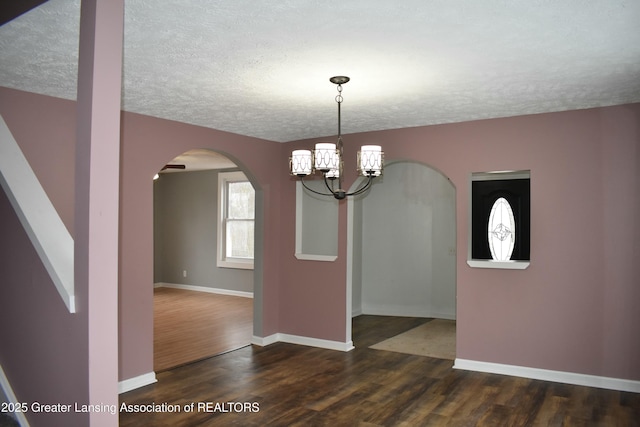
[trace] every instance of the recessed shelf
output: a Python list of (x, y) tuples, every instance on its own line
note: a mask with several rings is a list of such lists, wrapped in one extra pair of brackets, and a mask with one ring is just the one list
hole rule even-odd
[(528, 268), (530, 264), (530, 261), (504, 261), (482, 260), (467, 260), (467, 264), (471, 267), (476, 268), (506, 269), (511, 269), (522, 270)]

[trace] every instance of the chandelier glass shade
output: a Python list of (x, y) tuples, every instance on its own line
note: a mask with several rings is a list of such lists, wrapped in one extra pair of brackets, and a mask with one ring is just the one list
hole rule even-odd
[[(343, 144), (341, 132), (341, 121), (342, 85), (350, 81), (349, 77), (343, 76), (331, 77), (331, 82), (337, 85), (338, 94), (336, 100), (338, 107), (338, 137), (337, 144), (325, 142), (318, 142), (313, 150), (302, 149), (293, 151), (290, 158), (290, 174), (299, 177), (305, 188), (314, 193), (334, 197), (338, 199), (343, 199), (347, 196), (361, 194), (371, 187), (372, 179), (383, 174), (384, 154), (380, 145), (363, 145), (357, 155), (357, 168), (358, 174), (368, 178), (366, 182), (352, 193), (347, 193), (343, 188)], [(322, 173), (328, 193), (320, 192), (309, 188), (304, 181), (304, 177), (311, 175), (316, 171)]]

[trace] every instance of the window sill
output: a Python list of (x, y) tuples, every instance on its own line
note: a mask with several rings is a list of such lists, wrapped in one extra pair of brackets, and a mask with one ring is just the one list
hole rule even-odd
[(218, 260), (217, 265), (217, 267), (221, 268), (244, 269), (252, 270), (254, 269), (254, 265), (253, 261), (248, 262), (236, 261), (232, 261)]
[(295, 257), (300, 260), (322, 261), (328, 262), (332, 262), (336, 260), (338, 256), (328, 255), (319, 255), (309, 254), (295, 253)]
[(471, 260), (467, 260), (468, 265), (473, 268), (480, 268), (503, 269), (511, 269), (522, 270), (528, 268), (530, 264), (530, 261), (504, 261), (482, 260), (473, 259)]

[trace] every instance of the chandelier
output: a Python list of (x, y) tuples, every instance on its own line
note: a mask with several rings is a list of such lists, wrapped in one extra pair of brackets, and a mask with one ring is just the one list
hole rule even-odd
[[(363, 145), (357, 155), (357, 170), (360, 175), (368, 178), (364, 184), (349, 194), (343, 188), (343, 144), (341, 132), (341, 104), (343, 100), (342, 93), (342, 85), (347, 83), (351, 78), (344, 76), (336, 76), (329, 79), (332, 83), (336, 84), (338, 94), (335, 98), (338, 106), (338, 135), (337, 144), (325, 142), (316, 143), (314, 150), (294, 150), (290, 158), (290, 174), (299, 177), (302, 184), (306, 189), (314, 193), (326, 196), (332, 196), (339, 200), (343, 199), (348, 196), (358, 195), (369, 189), (375, 177), (382, 175), (383, 167), (383, 153), (381, 147), (377, 145)], [(327, 189), (330, 193), (320, 192), (310, 188), (305, 183), (304, 178), (316, 171), (321, 172)]]

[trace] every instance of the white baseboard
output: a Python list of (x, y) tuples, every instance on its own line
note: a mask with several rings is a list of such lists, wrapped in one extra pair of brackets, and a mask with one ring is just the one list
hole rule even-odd
[(157, 382), (155, 372), (149, 372), (149, 373), (125, 380), (118, 382), (118, 390), (119, 394), (120, 394), (142, 387), (152, 384)]
[(363, 304), (362, 307), (361, 314), (370, 315), (387, 316), (410, 317), (433, 318), (452, 320), (456, 320), (455, 312), (451, 313), (438, 312), (429, 310), (419, 307), (412, 307), (388, 305), (377, 305)]
[(561, 383), (584, 386), (628, 392), (640, 393), (640, 381), (622, 379), (567, 372), (547, 370), (543, 369), (501, 364), (462, 359), (456, 358), (453, 367), (457, 369), (506, 375)]
[[(4, 371), (0, 365), (0, 387), (7, 399), (7, 403), (16, 403), (20, 402), (17, 398), (6, 376)], [(24, 413), (20, 412), (15, 412), (17, 413), (12, 413), (14, 417), (19, 423), (21, 427), (29, 427), (29, 424)]]
[(219, 288), (215, 288), (203, 286), (190, 285), (184, 284), (177, 284), (161, 282), (154, 283), (154, 288), (163, 287), (181, 289), (202, 292), (218, 294), (251, 298), (253, 298), (253, 292), (238, 291)]
[(253, 336), (252, 339), (251, 343), (258, 346), (263, 347), (273, 344), (279, 341), (278, 336), (279, 334), (275, 334), (265, 337), (261, 337)]
[(353, 350), (355, 348), (352, 341), (346, 342), (341, 342), (293, 335), (278, 333), (265, 337), (258, 337), (254, 336), (251, 343), (260, 346), (265, 346), (279, 342), (315, 347), (346, 352)]

